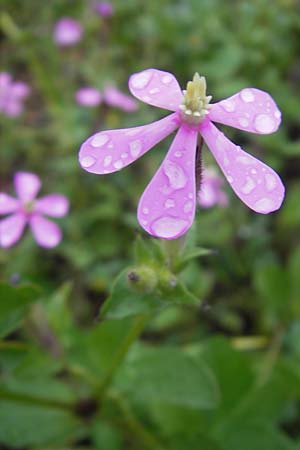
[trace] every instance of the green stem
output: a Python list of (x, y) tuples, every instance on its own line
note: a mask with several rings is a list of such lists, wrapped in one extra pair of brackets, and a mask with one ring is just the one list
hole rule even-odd
[(125, 357), (130, 347), (144, 329), (145, 325), (149, 318), (149, 316), (139, 316), (134, 319), (133, 326), (129, 332), (113, 358), (110, 366), (107, 371), (105, 376), (102, 381), (97, 390), (97, 396), (101, 399), (105, 391), (111, 382), (115, 372)]
[(114, 391), (109, 391), (109, 395), (111, 399), (115, 402), (122, 413), (126, 421), (128, 427), (141, 442), (148, 448), (154, 450), (163, 450), (164, 447), (150, 431), (146, 429), (143, 425), (135, 416), (130, 406), (123, 396), (118, 393)]
[(35, 405), (37, 406), (41, 406), (49, 408), (61, 409), (71, 411), (73, 407), (73, 404), (65, 402), (53, 400), (48, 398), (42, 398), (26, 394), (12, 392), (8, 390), (0, 389), (0, 398), (2, 399), (20, 402), (22, 403)]

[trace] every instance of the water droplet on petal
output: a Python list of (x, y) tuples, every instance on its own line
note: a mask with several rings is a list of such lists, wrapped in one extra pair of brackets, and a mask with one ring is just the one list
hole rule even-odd
[(259, 212), (266, 213), (271, 211), (274, 207), (274, 203), (272, 199), (265, 197), (266, 198), (262, 198), (255, 203), (255, 207)]
[(145, 207), (142, 209), (142, 211), (145, 215), (149, 214), (149, 208)]
[(264, 114), (260, 114), (256, 116), (254, 123), (255, 128), (258, 132), (263, 133), (272, 133), (276, 128), (276, 124), (274, 120), (271, 116)]
[(248, 119), (244, 117), (240, 117), (238, 121), (239, 121), (239, 123), (242, 127), (246, 127), (245, 128), (249, 126), (249, 121)]
[(172, 199), (167, 199), (164, 204), (164, 207), (168, 209), (169, 208), (175, 207), (175, 201)]
[(123, 166), (123, 161), (119, 160), (118, 160), (112, 165), (117, 169), (121, 169)]
[(227, 177), (226, 175), (227, 180), (229, 183), (233, 183), (233, 179), (232, 176), (228, 175)]
[(275, 176), (271, 174), (266, 174), (265, 177), (266, 187), (268, 191), (272, 191), (276, 187), (277, 183)]
[(122, 153), (121, 156), (122, 159), (126, 159), (128, 157), (128, 153)]
[(151, 100), (152, 99), (148, 96), (144, 96), (143, 95), (142, 100), (146, 102), (150, 102)]
[(229, 100), (222, 100), (224, 101), (220, 102), (220, 106), (222, 106), (225, 111), (230, 112), (234, 112), (235, 110), (235, 103), (233, 101)]
[(187, 213), (192, 211), (193, 207), (193, 202), (191, 201), (189, 201), (185, 203), (184, 208), (184, 212)]
[(80, 161), (81, 165), (85, 168), (88, 168), (92, 166), (96, 162), (96, 158), (95, 158), (91, 156), (85, 156), (80, 159)]
[(91, 141), (91, 143), (90, 143), (92, 146), (97, 148), (102, 146), (109, 140), (109, 136), (106, 134), (99, 133), (95, 135)]
[(248, 176), (246, 180), (247, 180), (245, 185), (241, 189), (244, 194), (248, 194), (252, 192), (256, 185), (253, 179), (249, 177)]
[(247, 89), (243, 89), (240, 94), (241, 98), (245, 103), (249, 103), (254, 101), (255, 97), (254, 94), (250, 88), (245, 88)]
[(171, 161), (167, 160), (164, 164), (163, 168), (165, 173), (169, 180), (170, 186), (174, 188), (175, 189), (179, 189), (183, 188), (186, 184), (187, 180), (187, 178), (184, 171), (180, 166), (176, 164)]
[(175, 157), (180, 158), (182, 156), (182, 152), (181, 151), (177, 151), (174, 153)]
[(136, 140), (132, 142), (131, 142), (129, 146), (130, 148), (130, 152), (133, 157), (137, 157), (140, 153), (142, 148), (142, 145), (140, 140)]
[(185, 220), (166, 216), (167, 217), (162, 217), (158, 219), (152, 223), (151, 228), (155, 235), (166, 239), (170, 238), (174, 238), (183, 232), (188, 226), (189, 222)]
[(137, 89), (142, 89), (146, 87), (150, 80), (152, 76), (152, 73), (150, 72), (141, 72), (143, 73), (139, 73), (132, 76), (132, 86)]
[(149, 93), (150, 94), (155, 94), (160, 92), (159, 88), (154, 88), (150, 90)]
[(162, 82), (164, 84), (169, 84), (172, 80), (172, 79), (171, 75), (165, 75), (164, 77), (163, 75)]
[(281, 118), (281, 112), (278, 110), (276, 110), (274, 114), (274, 117), (278, 119)]
[(103, 162), (103, 166), (106, 167), (107, 167), (111, 164), (112, 158), (113, 157), (109, 155), (105, 157)]

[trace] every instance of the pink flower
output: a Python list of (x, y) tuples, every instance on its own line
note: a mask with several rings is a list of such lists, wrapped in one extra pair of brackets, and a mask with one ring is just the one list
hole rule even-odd
[(163, 162), (141, 197), (138, 208), (138, 219), (142, 227), (150, 234), (165, 239), (174, 239), (184, 234), (193, 223), (196, 202), (195, 161), (198, 133), (202, 135), (230, 185), (243, 202), (256, 212), (266, 214), (276, 210), (280, 207), (284, 197), (284, 187), (279, 176), (268, 166), (244, 151), (229, 140), (212, 122), (217, 122), (251, 132), (261, 134), (273, 133), (278, 129), (281, 119), (281, 114), (272, 98), (266, 92), (252, 88), (245, 89), (229, 98), (214, 104), (210, 105), (211, 96), (206, 96), (206, 80), (197, 74), (187, 85), (187, 89), (182, 92), (176, 79), (172, 74), (154, 69), (148, 69), (130, 76), (129, 87), (133, 95), (148, 104), (173, 111), (171, 114), (156, 122), (135, 128), (97, 132), (82, 144), (79, 154), (79, 160), (82, 167), (91, 173), (104, 174), (115, 172), (130, 164), (179, 127), (174, 140)]
[(0, 72), (0, 111), (4, 114), (9, 117), (15, 117), (21, 114), (23, 110), (23, 102), (30, 92), (29, 86), (26, 83), (17, 81), (13, 83), (11, 75), (5, 72)]
[(14, 177), (14, 184), (18, 199), (0, 191), (0, 215), (11, 214), (0, 221), (0, 247), (9, 247), (13, 245), (20, 239), (26, 225), (28, 224), (38, 245), (43, 247), (50, 248), (57, 246), (61, 240), (62, 236), (60, 228), (53, 222), (43, 217), (44, 214), (53, 217), (63, 217), (68, 213), (69, 203), (65, 196), (58, 194), (52, 194), (36, 199), (36, 196), (41, 186), (41, 182), (38, 176), (34, 174), (25, 172), (17, 172)]
[(200, 189), (198, 193), (198, 201), (199, 205), (203, 208), (210, 208), (215, 205), (218, 205), (223, 207), (228, 205), (228, 197), (222, 189), (224, 181), (219, 175), (215, 169), (210, 167), (208, 168), (204, 168), (202, 176), (201, 184)]
[(95, 107), (99, 105), (102, 101), (102, 96), (99, 90), (95, 88), (91, 87), (83, 87), (78, 90), (75, 95), (76, 100), (79, 105), (89, 107)]
[(108, 2), (105, 1), (101, 2), (97, 2), (95, 5), (95, 11), (99, 13), (99, 15), (103, 17), (104, 18), (112, 16), (114, 12), (113, 6)]
[(116, 107), (123, 110), (127, 112), (131, 112), (137, 110), (137, 105), (135, 101), (129, 96), (121, 92), (120, 90), (113, 86), (109, 86), (105, 88), (104, 93), (104, 101), (109, 105), (113, 107)]
[(80, 41), (83, 32), (80, 22), (68, 17), (64, 17), (57, 21), (54, 28), (53, 37), (56, 44), (60, 46), (70, 46), (75, 44)]

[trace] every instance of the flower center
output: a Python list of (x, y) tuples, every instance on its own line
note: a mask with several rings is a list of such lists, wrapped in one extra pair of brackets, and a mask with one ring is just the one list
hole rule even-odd
[(32, 212), (34, 208), (34, 201), (28, 201), (30, 202), (26, 202), (23, 206), (25, 213), (29, 213), (28, 214)]
[(182, 103), (180, 106), (182, 116), (185, 122), (192, 124), (198, 124), (203, 121), (203, 120), (208, 113), (211, 105), (209, 104), (213, 96), (206, 96), (206, 81), (204, 76), (200, 77), (198, 73), (194, 74), (193, 81), (188, 81), (186, 90), (183, 91), (184, 94)]

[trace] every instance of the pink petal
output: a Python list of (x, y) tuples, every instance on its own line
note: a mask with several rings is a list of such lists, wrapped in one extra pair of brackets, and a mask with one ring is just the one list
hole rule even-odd
[(101, 93), (98, 89), (91, 87), (85, 87), (81, 88), (75, 93), (75, 98), (78, 104), (87, 107), (95, 107), (99, 105), (102, 101), (102, 97)]
[(21, 213), (16, 213), (0, 221), (0, 246), (5, 248), (14, 245), (20, 238), (24, 230), (26, 223), (26, 218), (25, 214)]
[(62, 238), (62, 232), (57, 224), (37, 214), (35, 214), (30, 217), (29, 222), (30, 227), (32, 231), (34, 238), (38, 244), (43, 247), (52, 248), (58, 245)]
[(174, 239), (185, 233), (192, 224), (194, 218), (196, 194), (195, 189), (195, 157), (197, 137), (197, 130), (183, 124), (180, 128), (162, 164), (154, 176), (141, 197), (138, 208), (138, 219), (142, 227), (149, 233), (154, 236), (166, 239)]
[(35, 201), (34, 206), (34, 212), (37, 212), (41, 214), (45, 214), (54, 217), (62, 217), (66, 215), (68, 211), (69, 207), (69, 203), (68, 199), (64, 196), (60, 194), (51, 194), (40, 198)]
[(179, 106), (182, 102), (183, 94), (181, 89), (175, 77), (170, 73), (154, 69), (148, 69), (132, 75), (129, 80), (129, 89), (134, 96), (140, 100), (154, 106), (174, 111), (178, 110)]
[(107, 104), (111, 106), (116, 107), (128, 112), (135, 111), (137, 108), (137, 104), (135, 100), (134, 99), (118, 90), (117, 88), (110, 86), (105, 89), (104, 94), (104, 99)]
[(6, 194), (7, 193), (0, 192), (0, 214), (7, 214), (13, 212), (14, 212), (19, 208), (20, 204), (18, 200)]
[(82, 167), (89, 172), (100, 174), (111, 173), (117, 171), (130, 164), (142, 155), (172, 132), (178, 127), (178, 119), (177, 114), (172, 114), (160, 120), (150, 124), (134, 128), (103, 131), (95, 134), (82, 144), (79, 154), (79, 160)]
[(259, 213), (266, 214), (279, 209), (283, 201), (285, 189), (279, 176), (269, 167), (265, 164), (244, 151), (233, 143), (208, 120), (200, 124), (200, 131), (207, 145), (210, 149), (228, 181), (235, 192), (248, 207)]
[(209, 119), (217, 122), (254, 133), (261, 134), (269, 134), (275, 132), (279, 127), (281, 120), (281, 113), (271, 96), (266, 92), (253, 88), (246, 88), (229, 98), (212, 105), (209, 114)]
[(24, 172), (17, 172), (14, 177), (14, 184), (16, 192), (19, 198), (23, 202), (29, 202), (33, 200), (36, 196), (41, 186), (40, 180), (38, 176), (32, 173)]
[(27, 83), (19, 81), (14, 83), (13, 84), (11, 88), (11, 95), (15, 97), (15, 98), (22, 99), (27, 98), (30, 93), (30, 89)]

